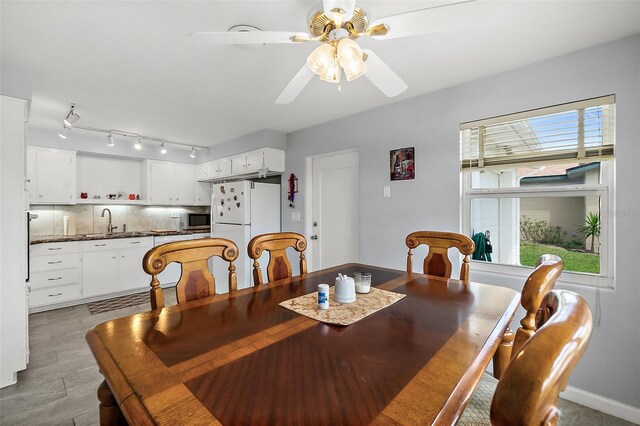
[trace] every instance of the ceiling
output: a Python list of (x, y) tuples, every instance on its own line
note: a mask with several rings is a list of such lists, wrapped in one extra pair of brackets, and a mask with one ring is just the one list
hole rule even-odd
[[(288, 132), (387, 104), (640, 32), (640, 1), (541, 1), (480, 1), (444, 8), (443, 22), (454, 19), (463, 9), (477, 16), (479, 25), (462, 31), (445, 31), (413, 37), (388, 40), (359, 39), (360, 46), (374, 50), (410, 87), (396, 98), (387, 98), (365, 78), (343, 83), (340, 93), (333, 84), (314, 79), (291, 105), (274, 105), (276, 97), (302, 65), (316, 44), (281, 44), (249, 49), (232, 46), (198, 46), (189, 42), (186, 35), (198, 31), (223, 31), (241, 23), (267, 30), (306, 31), (307, 17), (323, 5), (320, 0), (270, 1), (224, 1), (57, 2), (1, 1), (1, 61), (33, 70), (33, 97), (30, 126), (59, 129), (71, 102), (76, 103), (81, 125), (111, 129), (119, 129), (191, 144), (210, 146), (266, 128)], [(363, 1), (357, 3), (367, 12), (371, 20), (407, 11), (440, 5), (451, 1)]]

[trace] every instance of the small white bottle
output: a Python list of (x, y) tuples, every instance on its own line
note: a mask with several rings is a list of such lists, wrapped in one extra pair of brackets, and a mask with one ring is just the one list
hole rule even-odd
[(328, 284), (319, 284), (318, 287), (318, 309), (323, 310), (327, 310), (329, 307), (329, 288)]

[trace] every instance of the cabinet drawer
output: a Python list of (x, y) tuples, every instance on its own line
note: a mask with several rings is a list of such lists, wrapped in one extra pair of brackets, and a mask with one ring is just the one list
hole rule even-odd
[(119, 249), (134, 248), (139, 247), (148, 249), (153, 247), (153, 237), (141, 237), (137, 238), (124, 238), (105, 240), (100, 240), (86, 241), (82, 242), (82, 248), (83, 252)]
[(81, 286), (80, 284), (73, 284), (75, 285), (48, 287), (50, 288), (32, 290), (29, 299), (29, 303), (30, 307), (35, 307), (69, 301), (79, 299), (82, 297)]
[(44, 256), (33, 256), (31, 259), (31, 271), (34, 273), (38, 272), (58, 270), (79, 267), (81, 264), (81, 257), (80, 253), (72, 253), (70, 254), (59, 254)]
[(30, 246), (31, 256), (39, 256), (55, 254), (77, 253), (80, 252), (81, 248), (80, 242), (62, 242), (60, 243), (55, 243), (37, 244)]
[(71, 269), (67, 269), (32, 273), (30, 277), (30, 282), (32, 289), (38, 289), (56, 286), (72, 284), (76, 284), (80, 282), (80, 268), (75, 268)]

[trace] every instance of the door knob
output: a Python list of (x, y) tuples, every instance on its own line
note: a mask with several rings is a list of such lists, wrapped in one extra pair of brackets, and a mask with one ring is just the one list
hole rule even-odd
[(313, 235), (309, 238), (312, 240), (317, 240), (318, 238), (318, 236), (317, 235)]

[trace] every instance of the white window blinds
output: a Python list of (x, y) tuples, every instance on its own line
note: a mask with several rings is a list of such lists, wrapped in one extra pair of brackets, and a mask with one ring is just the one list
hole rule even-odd
[(615, 95), (602, 97), (498, 117), (460, 124), (461, 169), (496, 167), (521, 164), (532, 164), (571, 160), (592, 162), (614, 157)]

